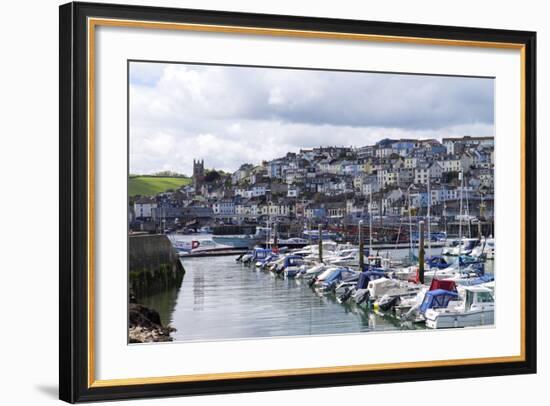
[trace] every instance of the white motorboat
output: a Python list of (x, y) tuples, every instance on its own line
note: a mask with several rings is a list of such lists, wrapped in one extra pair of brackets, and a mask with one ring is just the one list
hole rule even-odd
[(445, 244), (445, 245), (442, 249), (442, 255), (447, 256), (453, 255), (453, 253), (455, 249), (459, 244), (460, 239), (448, 239)]
[(177, 251), (179, 256), (185, 256), (190, 254), (194, 254), (219, 251), (230, 249), (231, 247), (219, 244), (218, 244), (211, 239), (200, 239), (188, 241), (183, 240), (171, 239), (172, 244)]
[[(341, 266), (359, 266), (360, 261), (359, 248), (349, 248), (347, 249), (342, 249), (337, 252), (333, 255), (327, 258), (326, 258), (325, 262), (329, 264)], [(367, 256), (364, 252), (364, 257), (366, 260)]]
[(464, 288), (463, 292), (464, 296), (463, 300), (450, 302), (446, 308), (428, 309), (425, 314), (426, 327), (435, 329), (442, 328), (470, 327), (477, 326), (490, 325), (494, 324), (494, 296), (493, 292), (489, 287), (481, 286), (469, 286)]
[(327, 264), (326, 266), (323, 262), (318, 264), (314, 265), (307, 268), (303, 270), (303, 271), (296, 275), (296, 278), (310, 279), (314, 278), (319, 275), (327, 269)]
[[(313, 245), (308, 245), (302, 248), (297, 250), (293, 250), (294, 254), (303, 256), (308, 259), (317, 259), (319, 255), (319, 248), (318, 244), (311, 244)], [(333, 241), (322, 241), (323, 257), (334, 255), (332, 254), (337, 250), (338, 244)]]
[(475, 238), (462, 238), (457, 246), (454, 247), (448, 255), (456, 256), (465, 255), (470, 255), (476, 246), (479, 245), (479, 239)]
[(380, 278), (375, 280), (370, 281), (367, 288), (371, 300), (375, 301), (381, 298), (385, 295), (392, 296), (411, 296), (417, 293), (422, 289), (422, 285), (411, 283), (410, 282), (386, 278)]
[(428, 286), (423, 286), (420, 291), (413, 296), (401, 299), (400, 303), (395, 306), (395, 312), (396, 316), (404, 320), (410, 320), (419, 321), (420, 319), (418, 316), (418, 311), (423, 302), (425, 295), (428, 290)]

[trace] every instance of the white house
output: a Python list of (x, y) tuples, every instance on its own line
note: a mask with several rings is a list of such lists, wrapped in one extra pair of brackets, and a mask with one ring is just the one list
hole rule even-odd
[(155, 200), (149, 197), (141, 197), (134, 202), (134, 209), (135, 217), (143, 219), (144, 218), (148, 218), (152, 217), (152, 211), (157, 208), (157, 204)]
[(289, 185), (287, 193), (287, 197), (293, 198), (297, 198), (299, 196), (299, 192), (300, 190), (298, 186), (294, 185)]
[(231, 215), (235, 214), (235, 203), (230, 199), (222, 199), (224, 200), (219, 200), (213, 203), (212, 205), (212, 209), (214, 213), (214, 214), (221, 215)]

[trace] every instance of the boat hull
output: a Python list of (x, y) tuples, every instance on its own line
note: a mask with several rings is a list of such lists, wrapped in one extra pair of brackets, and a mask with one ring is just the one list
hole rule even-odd
[(434, 315), (429, 312), (426, 313), (426, 322), (425, 320), (426, 327), (434, 329), (465, 327), (473, 327), (477, 326), (490, 325), (494, 324), (494, 310), (481, 310), (465, 313), (456, 312), (444, 313), (445, 314), (438, 313)]
[(251, 249), (255, 246), (259, 239), (253, 236), (213, 236), (212, 239), (215, 243), (237, 249)]

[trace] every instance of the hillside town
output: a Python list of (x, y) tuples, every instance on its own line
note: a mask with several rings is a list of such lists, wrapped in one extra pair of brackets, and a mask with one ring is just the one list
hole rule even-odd
[(383, 139), (373, 145), (358, 147), (329, 146), (303, 149), (257, 165), (244, 163), (232, 173), (207, 169), (203, 160), (193, 160), (192, 184), (152, 196), (135, 196), (130, 198), (129, 215), (130, 229), (156, 232), (195, 231), (199, 228), (220, 225), (258, 225), (271, 223), (334, 227), (346, 227), (367, 219), (381, 224), (394, 225), (406, 218), (431, 216), (435, 227), (452, 233), (452, 224), (459, 219), (468, 222), (482, 222), (492, 228), (494, 191), (494, 137), (463, 136), (455, 138), (431, 139)]

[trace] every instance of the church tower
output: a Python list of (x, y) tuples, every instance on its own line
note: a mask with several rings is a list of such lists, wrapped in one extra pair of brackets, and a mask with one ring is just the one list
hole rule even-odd
[(197, 162), (194, 158), (193, 163), (193, 184), (195, 191), (195, 193), (200, 193), (200, 190), (202, 186), (204, 179), (204, 160), (197, 160)]

